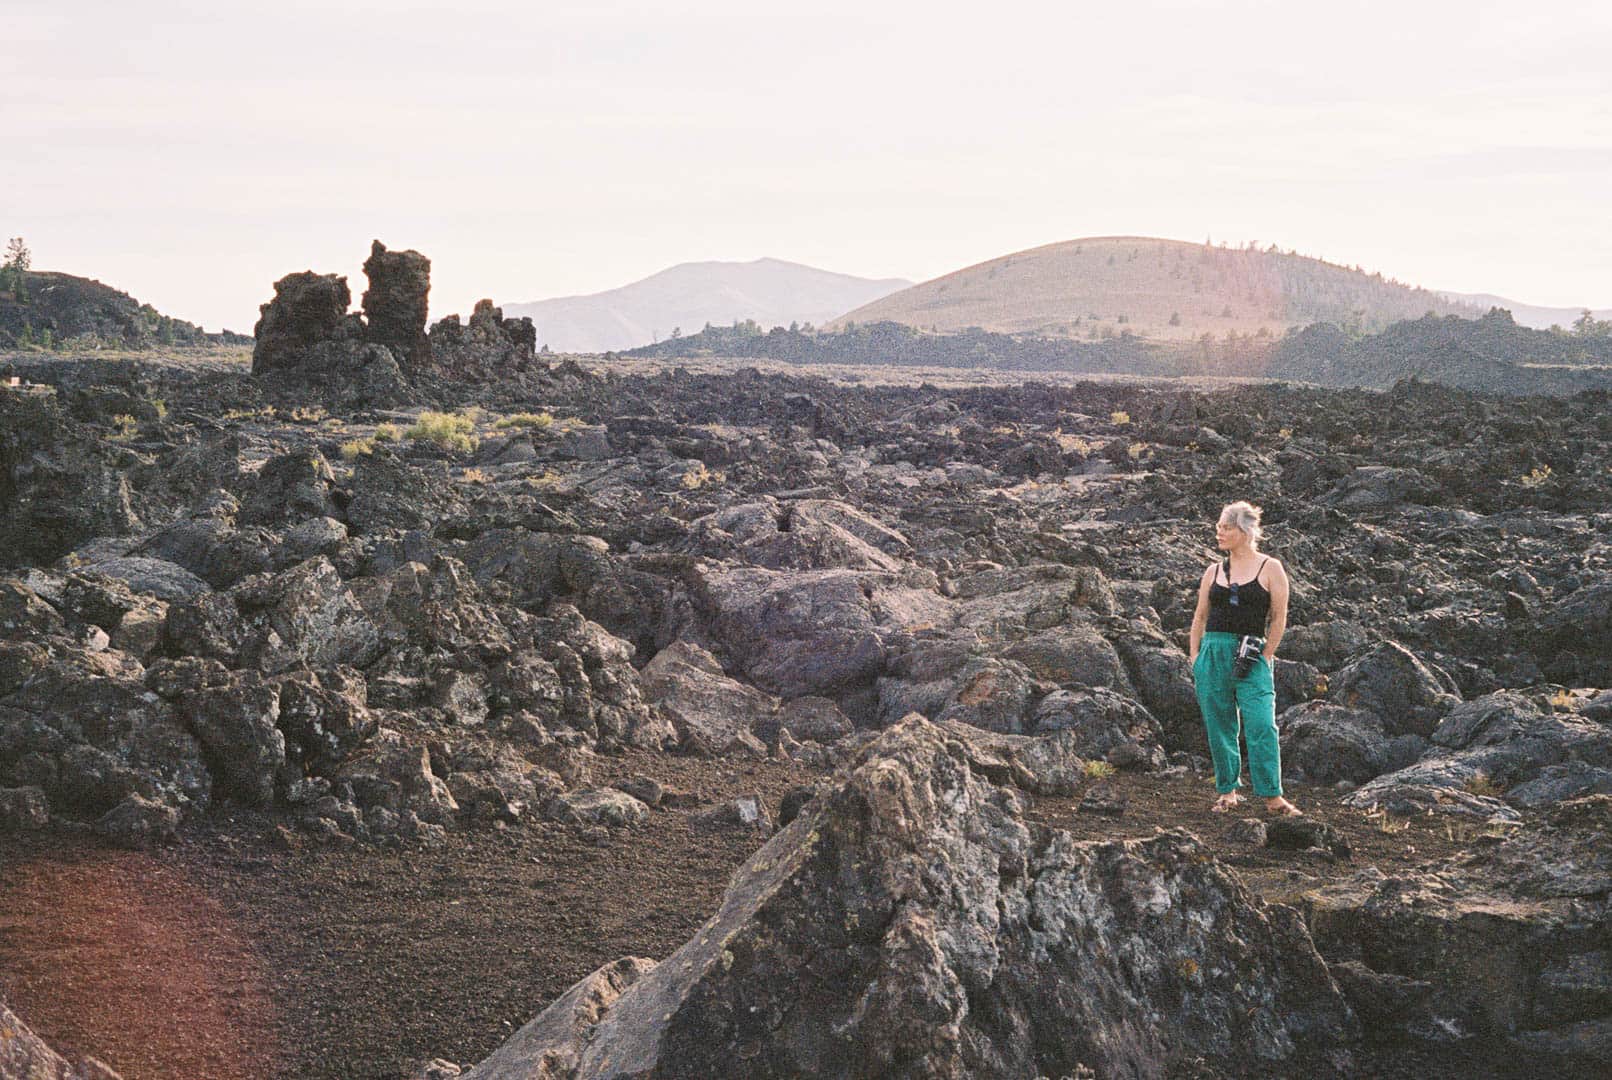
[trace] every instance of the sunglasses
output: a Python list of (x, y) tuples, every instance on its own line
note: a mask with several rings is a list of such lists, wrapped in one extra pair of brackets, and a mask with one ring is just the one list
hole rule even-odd
[(1233, 581), (1229, 581), (1228, 575), (1229, 593), (1229, 605), (1233, 607), (1239, 606), (1239, 596), (1238, 594), (1239, 584)]

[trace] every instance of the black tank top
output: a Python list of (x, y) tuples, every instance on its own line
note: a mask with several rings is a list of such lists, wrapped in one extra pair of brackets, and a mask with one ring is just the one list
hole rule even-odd
[[(1259, 576), (1268, 560), (1268, 556), (1256, 571), (1255, 578), (1245, 583), (1237, 583), (1237, 604), (1231, 604), (1232, 589), (1219, 583), (1220, 572), (1217, 568), (1216, 579), (1210, 590), (1210, 608), (1206, 631), (1263, 637), (1266, 632), (1270, 608), (1270, 594), (1259, 581)], [(1230, 582), (1229, 560), (1222, 565)]]

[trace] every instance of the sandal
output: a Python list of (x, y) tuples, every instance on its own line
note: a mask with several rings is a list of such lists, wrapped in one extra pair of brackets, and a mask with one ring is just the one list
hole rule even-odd
[(1243, 799), (1235, 790), (1220, 795), (1212, 806), (1211, 811), (1217, 813), (1226, 813), (1241, 803)]
[(1295, 817), (1304, 816), (1303, 811), (1283, 797), (1279, 796), (1275, 800), (1275, 805), (1269, 802), (1266, 803), (1265, 809), (1268, 814), (1279, 817)]

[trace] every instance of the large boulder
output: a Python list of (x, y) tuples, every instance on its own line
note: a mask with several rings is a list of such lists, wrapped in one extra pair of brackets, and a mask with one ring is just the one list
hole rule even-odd
[(658, 653), (640, 673), (645, 699), (669, 718), (682, 748), (695, 753), (712, 754), (734, 749), (761, 750), (755, 731), (771, 720), (778, 707), (776, 699), (728, 677), (711, 654), (694, 643), (679, 641)]
[(348, 758), (376, 728), (376, 722), (367, 709), (367, 687), (362, 675), (349, 666), (318, 673), (306, 671), (294, 672), (278, 680), (279, 714), (277, 725), (285, 737), (287, 758), (310, 774), (329, 774)]
[(296, 667), (331, 668), (343, 663), (362, 668), (376, 659), (385, 648), (380, 632), (350, 592), (327, 557), (319, 556), (272, 577), (257, 577), (237, 584), (232, 595), (254, 626), (254, 635), (245, 647), (245, 658), (265, 673), (277, 673)]
[(513, 602), (532, 609), (542, 608), (555, 595), (582, 593), (600, 579), (609, 578), (619, 573), (606, 542), (593, 536), (532, 532), (523, 528), (486, 530), (469, 543), (461, 556), (478, 584), (485, 588), (496, 582), (508, 588)]
[(276, 524), (339, 514), (330, 494), (336, 478), (329, 463), (317, 449), (307, 447), (272, 457), (258, 470), (249, 495), (241, 509), (240, 520), (247, 524)]
[(1313, 700), (1282, 711), (1278, 722), (1281, 735), (1283, 772), (1295, 778), (1325, 784), (1347, 781), (1357, 785), (1372, 779), (1393, 767), (1389, 739), (1384, 733), (1381, 721), (1377, 714)]
[(277, 538), (265, 529), (250, 527), (237, 530), (229, 521), (213, 516), (201, 516), (175, 522), (147, 538), (133, 554), (165, 560), (184, 568), (218, 589), (228, 588), (244, 577), (272, 570)]
[[(745, 567), (729, 569), (702, 564), (694, 570), (690, 594), (713, 639), (723, 647), (729, 660), (759, 688), (784, 697), (815, 695), (838, 699), (855, 689), (870, 686), (884, 664), (883, 631), (894, 623), (920, 621), (921, 600), (903, 607), (904, 594), (920, 592), (902, 588), (887, 578), (845, 570), (781, 571)], [(934, 607), (943, 609), (945, 601), (930, 595)], [(893, 604), (878, 603), (887, 590)]]
[(1344, 620), (1331, 620), (1305, 625), (1294, 626), (1287, 629), (1280, 642), (1281, 655), (1285, 658), (1310, 664), (1325, 672), (1332, 672), (1342, 666), (1352, 656), (1364, 651), (1370, 642), (1366, 631), (1357, 623)]
[(1063, 685), (1125, 689), (1129, 683), (1115, 647), (1092, 626), (1077, 622), (1032, 634), (1006, 648), (1002, 653), (1004, 658), (1021, 662), (1038, 678)]
[(285, 736), (279, 729), (281, 695), (278, 685), (251, 680), (231, 680), (228, 684), (188, 692), (180, 699), (180, 708), (215, 767), (226, 790), (247, 805), (264, 806), (273, 802), (278, 778), (287, 759)]
[(1356, 1035), (1355, 1020), (1291, 909), (1263, 906), (1190, 836), (1176, 831), (1141, 840), (1086, 842), (1025, 822), (1021, 797), (976, 775), (964, 747), (933, 725), (917, 717), (889, 730), (855, 759), (834, 789), (811, 802), (736, 873), (719, 912), (684, 946), (660, 964), (620, 961), (585, 979), (468, 1074), (478, 1080), (676, 1075), (951, 1077), (976, 1076), (1161, 1076), (1202, 1056), (1234, 1069), (1297, 1067), (1305, 1052), (1338, 1045)]
[(1084, 758), (1105, 759), (1116, 765), (1135, 768), (1160, 768), (1166, 760), (1162, 742), (1162, 731), (1156, 719), (1139, 702), (1115, 691), (1104, 688), (1079, 688), (1052, 692), (1042, 699), (1036, 710), (1032, 729), (1038, 734), (1067, 733), (1072, 741), (1074, 752)]
[(1155, 633), (1145, 630), (1120, 636), (1116, 642), (1136, 697), (1160, 723), (1164, 745), (1171, 750), (1201, 752), (1203, 745), (1203, 725), (1190, 665), (1185, 654)]
[(109, 558), (88, 563), (86, 569), (123, 583), (133, 592), (147, 594), (170, 603), (189, 600), (212, 590), (209, 584), (179, 565), (157, 558), (132, 555)]
[[(318, 391), (332, 407), (349, 408), (407, 404), (415, 399), (403, 371), (416, 365), (415, 349), (424, 349), (425, 292), (414, 281), (414, 266), (409, 260), (391, 261), (387, 256), (424, 258), (412, 252), (386, 253), (378, 242), (365, 269), (373, 271), (371, 289), (365, 293), (365, 311), (372, 315), (369, 326), (358, 313), (348, 313), (351, 296), (345, 277), (307, 271), (288, 275), (275, 283), (275, 297), (261, 308), (261, 317), (256, 327), (252, 374), (265, 378), (268, 385), (295, 392)], [(421, 351), (420, 362), (428, 359), (428, 351)]]
[(1396, 642), (1384, 642), (1356, 657), (1329, 680), (1328, 700), (1349, 708), (1369, 711), (1379, 716), (1386, 734), (1393, 736), (1409, 733), (1426, 737), (1431, 735), (1440, 718), (1460, 701), (1451, 678)]
[(957, 673), (934, 719), (960, 722), (991, 731), (1021, 735), (1031, 726), (1034, 706), (1039, 696), (1038, 685), (1027, 669), (1019, 663), (988, 657), (975, 657), (966, 662)]

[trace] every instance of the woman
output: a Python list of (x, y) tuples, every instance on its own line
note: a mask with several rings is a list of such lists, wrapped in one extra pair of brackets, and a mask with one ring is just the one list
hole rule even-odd
[[(1227, 557), (1206, 569), (1202, 577), (1191, 632), (1190, 656), (1197, 696), (1206, 727), (1219, 796), (1211, 809), (1224, 813), (1240, 803), (1239, 725), (1247, 744), (1254, 793), (1272, 814), (1297, 817), (1302, 812), (1283, 796), (1272, 668), (1274, 657), (1285, 628), (1289, 586), (1281, 561), (1259, 554), (1261, 509), (1244, 500), (1225, 506), (1216, 525), (1217, 546)], [(1245, 677), (1235, 677), (1234, 664), (1239, 643), (1246, 636), (1264, 640), (1262, 648)]]

